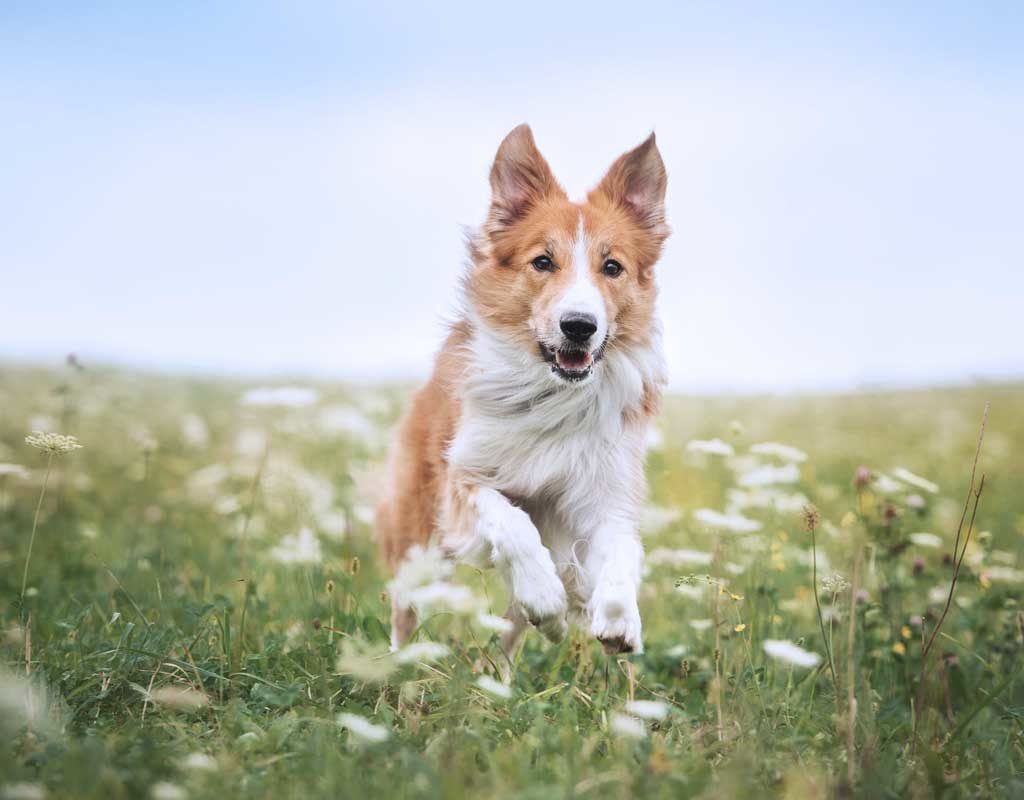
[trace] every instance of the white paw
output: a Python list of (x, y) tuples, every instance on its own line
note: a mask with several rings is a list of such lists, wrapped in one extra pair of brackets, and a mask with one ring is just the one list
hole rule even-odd
[(642, 627), (635, 590), (624, 584), (606, 587), (600, 587), (594, 592), (589, 605), (591, 616), (590, 633), (601, 641), (606, 651), (610, 653), (643, 653), (642, 636)]
[(562, 640), (567, 632), (567, 597), (563, 584), (557, 575), (553, 563), (532, 565), (531, 568), (513, 570), (512, 579), (512, 592), (516, 600), (520, 604), (527, 619), (540, 630), (545, 637), (554, 642)]

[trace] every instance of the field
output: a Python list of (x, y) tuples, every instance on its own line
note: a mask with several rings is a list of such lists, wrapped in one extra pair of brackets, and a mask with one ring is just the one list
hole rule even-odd
[[(74, 362), (57, 370), (7, 367), (0, 371), (0, 736), (0, 797), (152, 798), (297, 797), (1024, 797), (1024, 608), (1024, 384), (833, 396), (668, 398), (649, 451), (650, 505), (641, 523), (650, 565), (641, 600), (646, 652), (613, 658), (577, 629), (559, 646), (530, 632), (505, 684), (497, 638), (505, 596), (494, 576), (461, 567), (451, 576), (427, 555), (401, 580), (429, 609), (410, 649), (388, 654), (388, 581), (375, 556), (369, 516), (389, 432), (409, 389), (300, 382), (284, 390), (232, 381), (79, 368)], [(974, 528), (964, 525), (962, 564), (954, 549), (986, 400), (992, 402), (977, 472), (986, 474)], [(33, 429), (75, 435), (82, 448), (51, 455), (24, 442)], [(941, 617), (957, 570), (955, 595), (922, 672), (922, 655)]]

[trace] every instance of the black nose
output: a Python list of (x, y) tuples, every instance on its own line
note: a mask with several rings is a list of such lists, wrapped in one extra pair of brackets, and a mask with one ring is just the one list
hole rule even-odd
[(560, 328), (564, 335), (571, 341), (578, 344), (584, 344), (597, 330), (596, 318), (590, 314), (573, 312), (563, 315), (560, 321)]

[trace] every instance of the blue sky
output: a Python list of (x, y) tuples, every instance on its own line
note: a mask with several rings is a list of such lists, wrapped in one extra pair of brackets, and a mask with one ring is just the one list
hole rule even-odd
[(528, 121), (560, 180), (578, 197), (620, 153), (654, 129), (670, 172), (669, 215), (675, 231), (659, 271), (672, 385), (683, 390), (784, 390), (1024, 376), (1024, 240), (1020, 195), (1024, 180), (1024, 12), (1010, 4), (856, 6), (840, 12), (809, 3), (754, 8), (728, 4), (383, 4), (379, 3), (143, 4), (6, 3), (0, 14), (0, 146), (5, 156), (0, 192), (0, 357), (54, 359), (73, 349), (85, 358), (167, 368), (253, 373), (312, 373), (364, 378), (422, 376), (452, 312), (463, 259), (461, 226), (479, 223), (487, 206), (487, 168), (500, 139), (516, 123)]

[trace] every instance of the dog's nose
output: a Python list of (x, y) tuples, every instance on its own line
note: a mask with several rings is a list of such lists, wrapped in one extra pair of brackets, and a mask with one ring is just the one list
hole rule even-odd
[(562, 316), (560, 320), (560, 328), (564, 335), (571, 341), (577, 344), (584, 344), (597, 331), (597, 321), (595, 316), (591, 314), (575, 312), (570, 312)]

